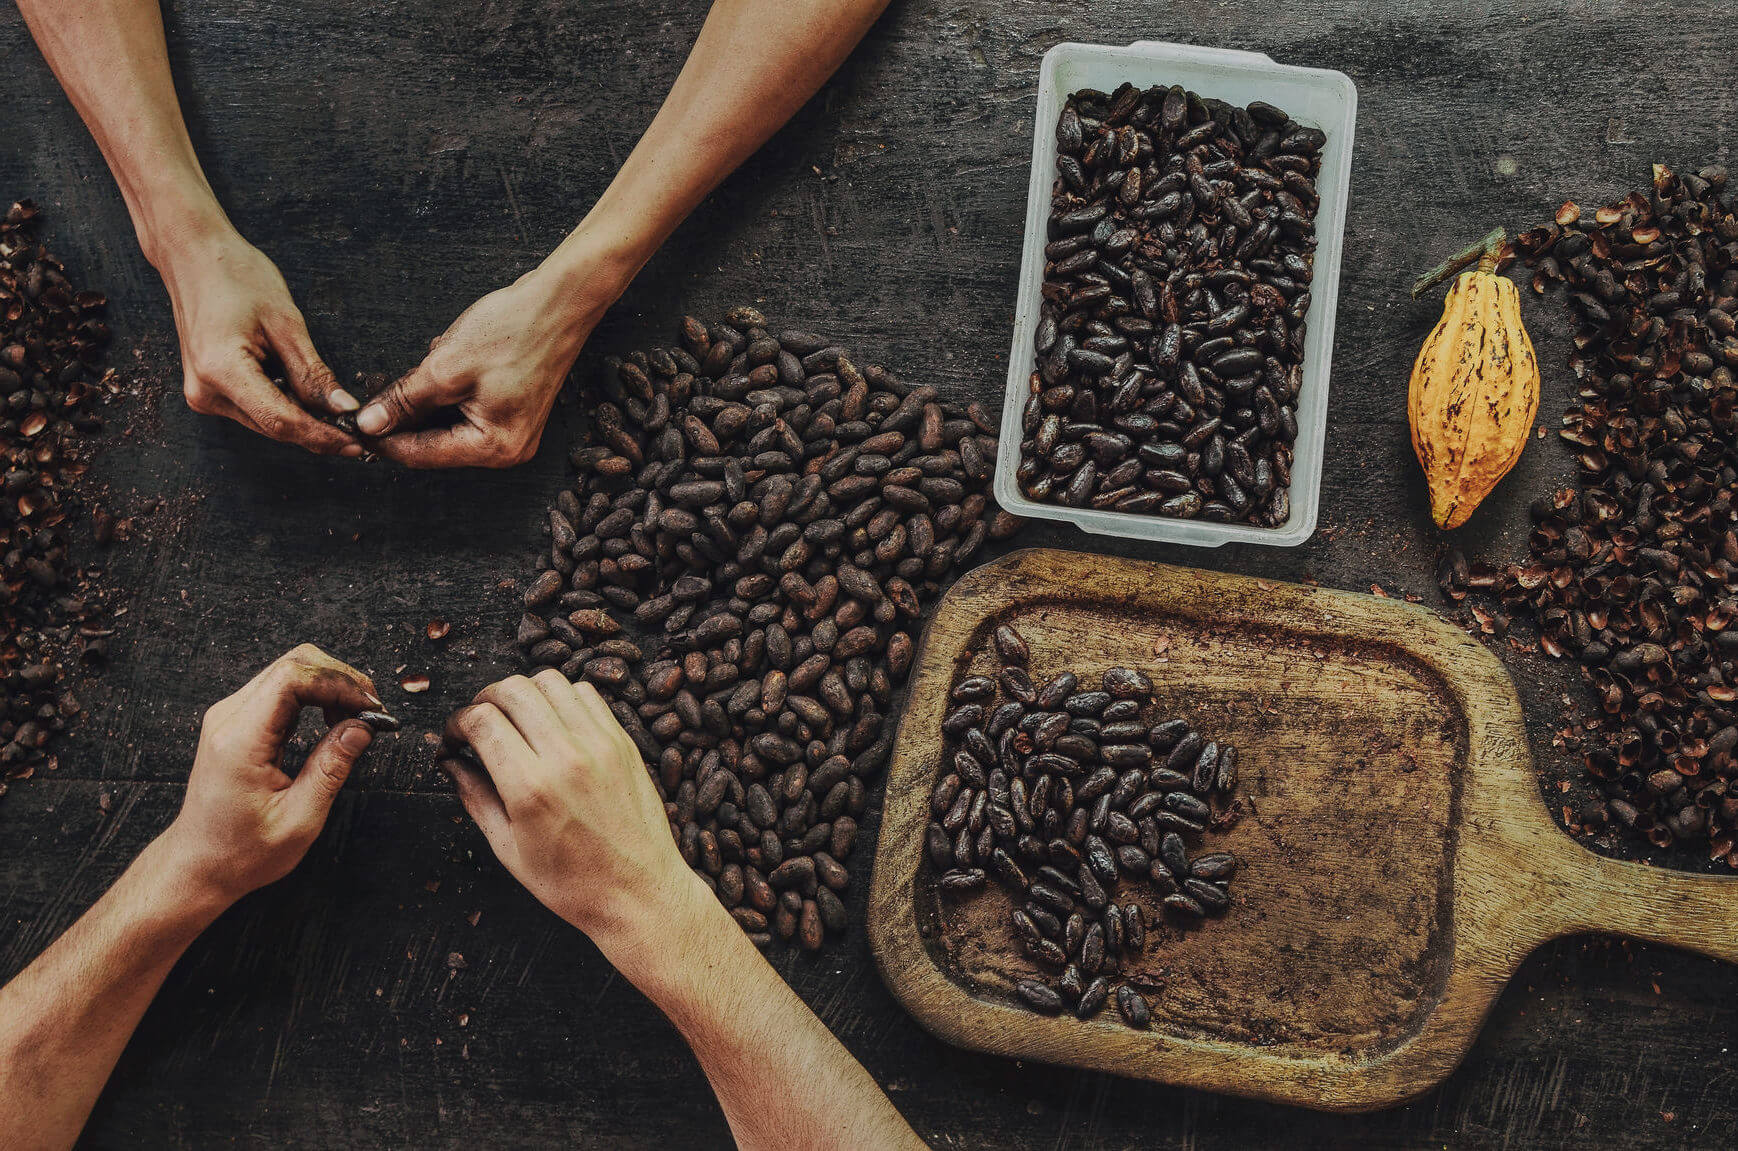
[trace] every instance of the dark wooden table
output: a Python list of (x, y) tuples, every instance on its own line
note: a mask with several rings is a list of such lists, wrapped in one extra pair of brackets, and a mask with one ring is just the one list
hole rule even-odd
[[(311, 639), (393, 683), (401, 666), (434, 676), (427, 696), (387, 695), (414, 728), (372, 751), (306, 864), (288, 880), (243, 902), (190, 950), (145, 1020), (86, 1131), (89, 1146), (717, 1147), (729, 1136), (698, 1069), (671, 1028), (589, 945), (515, 886), (465, 819), (416, 731), (517, 663), (507, 641), (540, 528), (584, 413), (564, 401), (534, 462), (506, 474), (425, 475), (317, 460), (188, 413), (180, 399), (170, 310), (98, 154), (14, 15), (0, 16), (0, 199), (33, 194), (50, 213), (51, 240), (80, 282), (103, 285), (115, 300), (116, 364), (139, 387), (95, 473), (121, 513), (159, 505), (109, 563), (115, 582), (133, 590), (113, 667), (84, 693), (92, 714), (59, 761), (0, 800), (0, 978), (14, 973), (72, 921), (176, 811), (201, 710), (293, 642)], [(1151, 548), (1035, 526), (1025, 540), (1437, 600), (1432, 573), (1439, 548), (1403, 424), (1405, 378), (1437, 305), (1407, 300), (1411, 276), (1493, 225), (1539, 221), (1567, 194), (1592, 203), (1644, 184), (1655, 158), (1691, 167), (1727, 157), (1738, 104), (1727, 4), (1518, 3), (1232, 5), (905, 0), (896, 4), (837, 78), (677, 233), (601, 327), (579, 367), (670, 335), (675, 318), (751, 299), (785, 323), (823, 330), (954, 399), (999, 405), (1008, 346), (1038, 59), (1054, 42), (1171, 39), (1268, 51), (1277, 61), (1343, 69), (1361, 91), (1320, 531), (1298, 550)], [(278, 261), (335, 370), (401, 372), (469, 301), (529, 268), (580, 217), (647, 123), (702, 20), (702, 3), (180, 2), (168, 11), (173, 65), (199, 152), (239, 228)], [(1738, 1140), (1738, 972), (1707, 959), (1602, 940), (1562, 941), (1527, 962), (1457, 1075), (1410, 1107), (1365, 1117), (1334, 1117), (980, 1056), (943, 1047), (908, 1019), (881, 985), (860, 932), (818, 957), (779, 953), (776, 965), (936, 1147), (1732, 1147)], [(1555, 440), (1537, 444), (1461, 541), (1474, 556), (1512, 557), (1524, 549), (1527, 498), (1572, 474)], [(1550, 800), (1575, 771), (1549, 744), (1574, 675), (1504, 649), (1527, 705)], [(1561, 412), (1569, 387), (1561, 306), (1550, 300), (1527, 311), (1545, 368), (1544, 422)], [(442, 646), (422, 637), (435, 616), (456, 624)]]

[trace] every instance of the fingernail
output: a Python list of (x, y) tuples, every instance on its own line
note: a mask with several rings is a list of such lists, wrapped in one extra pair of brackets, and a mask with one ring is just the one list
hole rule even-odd
[(359, 458), (365, 454), (366, 449), (361, 444), (347, 444), (340, 449), (338, 454), (343, 458), (348, 458), (352, 459)]
[(357, 418), (358, 428), (366, 435), (377, 435), (385, 431), (388, 425), (388, 415), (382, 406), (376, 405), (371, 405), (361, 410)]
[(364, 691), (364, 695), (366, 699), (377, 707), (383, 707), (383, 701), (375, 693)]
[(350, 755), (358, 755), (369, 747), (373, 738), (373, 731), (365, 724), (360, 722), (348, 723), (338, 736), (340, 746)]
[(334, 389), (327, 397), (329, 405), (335, 410), (342, 413), (357, 411), (361, 406), (359, 401), (348, 392), (342, 389)]

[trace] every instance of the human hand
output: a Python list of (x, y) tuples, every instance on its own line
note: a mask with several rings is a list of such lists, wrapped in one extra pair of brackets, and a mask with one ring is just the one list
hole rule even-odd
[[(475, 302), (435, 341), (423, 363), (372, 399), (356, 418), (361, 432), (379, 440), (373, 445), (380, 454), (410, 467), (429, 468), (469, 466), (503, 468), (523, 463), (534, 455), (554, 401), (584, 342), (613, 298), (608, 292), (564, 291), (553, 273), (540, 268)], [(431, 427), (422, 426), (444, 408), (455, 418)]]
[[(312, 645), (303, 644), (273, 662), (239, 691), (213, 705), (204, 716), (198, 748), (181, 810), (165, 837), (175, 845), (175, 857), (201, 888), (231, 902), (290, 873), (322, 828), (333, 801), (356, 760), (372, 741), (372, 728), (353, 717), (360, 711), (381, 706), (369, 678)], [(281, 768), (284, 745), (294, 730), (302, 708), (320, 706), (330, 727), (292, 780)]]
[[(272, 260), (226, 226), (179, 243), (159, 265), (172, 302), (181, 347), (185, 399), (194, 412), (228, 418), (274, 440), (297, 444), (315, 453), (357, 457), (365, 451), (356, 437), (315, 418), (312, 412), (339, 414), (357, 411), (359, 402), (341, 387), (312, 346), (305, 322)], [(285, 368), (293, 398), (267, 379), (262, 363), (273, 353)]]
[(672, 923), (700, 897), (711, 898), (678, 852), (663, 805), (635, 747), (591, 684), (571, 685), (558, 671), (546, 670), (531, 678), (515, 676), (487, 687), (449, 721), (448, 738), (470, 744), (486, 771), (454, 758), (443, 761), (464, 805), (503, 864), (539, 901), (592, 938), (618, 968), (633, 979), (635, 955), (655, 946), (660, 925)]

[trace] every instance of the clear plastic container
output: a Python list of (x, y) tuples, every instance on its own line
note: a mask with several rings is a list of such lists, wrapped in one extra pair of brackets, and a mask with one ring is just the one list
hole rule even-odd
[[(1354, 83), (1341, 72), (1281, 65), (1260, 53), (1145, 41), (1123, 47), (1070, 43), (1056, 44), (1043, 58), (1039, 82), (1023, 254), (994, 488), (999, 504), (1019, 516), (1069, 521), (1092, 533), (1212, 547), (1232, 541), (1291, 546), (1303, 543), (1316, 529), (1326, 426), (1330, 368), (1357, 100)], [(1306, 333), (1288, 522), (1278, 528), (1122, 513), (1031, 501), (1022, 494), (1015, 477), (1022, 437), (1021, 414), (1034, 364), (1034, 335), (1039, 316), (1055, 158), (1055, 129), (1066, 96), (1085, 87), (1110, 91), (1126, 81), (1141, 87), (1178, 84), (1201, 95), (1239, 105), (1262, 99), (1286, 111), (1295, 121), (1326, 133), (1318, 181), (1317, 241)]]

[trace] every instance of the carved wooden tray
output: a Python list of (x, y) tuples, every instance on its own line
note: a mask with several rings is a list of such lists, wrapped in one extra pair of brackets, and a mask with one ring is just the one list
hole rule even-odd
[[(1557, 935), (1600, 930), (1683, 946), (1738, 963), (1738, 879), (1694, 876), (1604, 859), (1585, 850), (1552, 825), (1536, 785), (1514, 688), (1501, 664), (1477, 642), (1421, 607), (1376, 597), (1062, 551), (1023, 550), (965, 575), (937, 606), (922, 641), (889, 775), (869, 908), (870, 942), (887, 983), (916, 1019), (946, 1041), (991, 1052), (1332, 1110), (1366, 1110), (1397, 1104), (1430, 1088), (1456, 1067), (1502, 986), (1531, 949)], [(1002, 622), (1015, 624), (1031, 646), (1035, 680), (1068, 668), (1086, 678), (1120, 663), (1148, 672), (1166, 709), (1238, 748), (1247, 817), (1209, 843), (1240, 858), (1230, 911), (1194, 929), (1163, 928), (1147, 943), (1143, 969), (1166, 985), (1152, 995), (1152, 1030), (1129, 1030), (1110, 1008), (1091, 1021), (1034, 1015), (1015, 1002), (1011, 986), (1034, 969), (1013, 943), (1008, 898), (996, 887), (968, 899), (939, 899), (922, 846), (949, 690), (961, 677), (995, 667), (987, 637)], [(1124, 882), (1119, 899), (1139, 898), (1139, 885)]]

